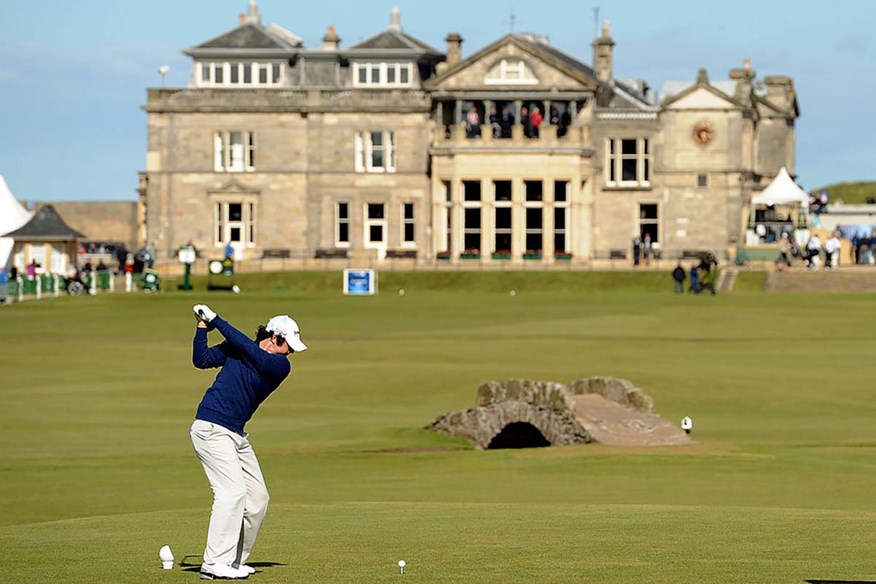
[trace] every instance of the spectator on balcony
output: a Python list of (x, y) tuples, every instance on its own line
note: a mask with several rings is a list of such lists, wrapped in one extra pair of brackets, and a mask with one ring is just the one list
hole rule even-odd
[(503, 109), (500, 123), (501, 129), (500, 138), (510, 138), (512, 133), (511, 129), (514, 124), (514, 118), (512, 108), (509, 104)]
[(481, 134), (479, 114), (474, 106), (468, 112), (466, 118), (467, 138), (479, 138)]
[(533, 136), (533, 129), (531, 120), (529, 110), (527, 106), (522, 106), (520, 110), (520, 122), (523, 127), (524, 135), (525, 137), (530, 138)]
[(532, 113), (530, 116), (530, 121), (532, 128), (532, 137), (539, 137), (539, 128), (543, 121), (543, 114), (538, 106), (534, 106)]
[(488, 120), (490, 124), (493, 137), (498, 139), (501, 135), (501, 127), (499, 121), (499, 116), (497, 110), (495, 106), (491, 106)]

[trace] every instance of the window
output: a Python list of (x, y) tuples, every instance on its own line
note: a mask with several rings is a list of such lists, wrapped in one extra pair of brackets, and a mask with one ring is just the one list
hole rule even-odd
[(349, 203), (345, 202), (337, 202), (335, 209), (335, 247), (350, 247), (350, 224)]
[(367, 203), (365, 211), (365, 248), (376, 248), (385, 247), (386, 243), (386, 229), (387, 225), (385, 211), (385, 204), (381, 203)]
[(511, 253), (512, 247), (513, 232), (512, 213), (512, 182), (509, 180), (497, 180), (493, 182), (494, 188), (494, 247), (493, 251), (497, 253)]
[(353, 78), (355, 86), (383, 86), (387, 87), (410, 86), (412, 78), (412, 63), (386, 62), (382, 63), (353, 63)]
[(355, 164), (357, 172), (395, 172), (396, 168), (395, 157), (396, 148), (394, 131), (365, 131), (356, 133), (355, 138), (356, 157)]
[(645, 138), (625, 138), (623, 139), (609, 139), (607, 145), (606, 182), (608, 186), (650, 186), (650, 168), (651, 156), (649, 140)]
[(697, 187), (700, 188), (707, 188), (708, 186), (708, 175), (706, 174), (697, 174)]
[(530, 255), (540, 255), (543, 250), (543, 181), (533, 180), (524, 181), (525, 191), (525, 200), (524, 204), (525, 210), (525, 246), (524, 253)]
[(196, 62), (195, 78), (200, 86), (218, 86), (241, 85), (270, 86), (280, 85), (282, 81), (282, 63), (248, 62)]
[(503, 59), (490, 70), (485, 78), (485, 83), (490, 84), (520, 84), (533, 85), (539, 82), (530, 68), (521, 59)]
[(659, 210), (657, 204), (639, 204), (639, 229), (640, 237), (644, 240), (646, 234), (649, 234), (652, 244), (659, 242)]
[(482, 221), (481, 212), (481, 185), (480, 181), (463, 181), (463, 253), (468, 254), (480, 254), (481, 242), (481, 225)]
[(413, 246), (416, 244), (415, 235), (414, 203), (410, 202), (402, 203), (402, 236), (401, 241), (403, 246)]
[(442, 183), (444, 194), (444, 205), (439, 210), (438, 224), (440, 226), (440, 239), (437, 252), (449, 254), (453, 238), (452, 229), (452, 189), (451, 182), (444, 180)]
[(255, 170), (255, 141), (253, 132), (239, 131), (217, 131), (214, 135), (214, 168), (216, 172), (238, 172)]
[(554, 188), (554, 253), (567, 253), (569, 249), (568, 232), (568, 187), (570, 183), (567, 181), (555, 181)]
[(230, 243), (246, 247), (255, 245), (256, 225), (256, 214), (255, 203), (250, 201), (221, 201), (214, 204), (215, 246), (223, 246)]

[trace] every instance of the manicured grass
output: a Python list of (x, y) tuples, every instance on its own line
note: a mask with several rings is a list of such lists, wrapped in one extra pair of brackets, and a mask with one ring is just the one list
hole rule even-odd
[(824, 191), (828, 191), (831, 201), (841, 200), (846, 204), (867, 204), (867, 198), (876, 198), (876, 181), (860, 181), (858, 182), (843, 182), (834, 184), (816, 189), (810, 192), (817, 193)]
[[(191, 367), (192, 304), (203, 300), (250, 335), (270, 315), (289, 311), (299, 322), (310, 351), (292, 358), (293, 374), (247, 426), (272, 492), (271, 507), (254, 556), (258, 582), (387, 582), (399, 579), (398, 559), (409, 562), (403, 578), (424, 582), (802, 582), (808, 579), (875, 581), (876, 441), (872, 392), (874, 335), (864, 323), (876, 303), (870, 295), (760, 294), (757, 274), (742, 273), (733, 295), (674, 296), (668, 274), (631, 274), (616, 291), (601, 290), (613, 279), (599, 274), (466, 274), (449, 289), (438, 274), (381, 274), (381, 294), (370, 298), (342, 297), (339, 274), (241, 275), (242, 294), (200, 291), (50, 299), (0, 308), (0, 419), (5, 445), (0, 460), (0, 537), (4, 571), (10, 582), (194, 582), (209, 518), (210, 492), (186, 434), (196, 406), (213, 375)], [(516, 377), (568, 381), (594, 374), (628, 378), (654, 398), (658, 412), (673, 420), (691, 415), (697, 446), (625, 450), (595, 445), (515, 451), (476, 451), (467, 444), (422, 429), (442, 412), (472, 407), (479, 383)], [(157, 549), (169, 543), (183, 565), (162, 572)]]

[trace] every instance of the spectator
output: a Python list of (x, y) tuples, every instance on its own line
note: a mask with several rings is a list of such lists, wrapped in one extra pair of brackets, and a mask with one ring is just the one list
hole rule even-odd
[(543, 121), (543, 114), (538, 106), (534, 106), (532, 113), (530, 116), (530, 121), (532, 129), (531, 131), (533, 137), (539, 137), (539, 128)]
[(146, 252), (148, 256), (146, 263), (149, 269), (153, 268), (156, 257), (157, 251), (154, 242), (150, 242), (146, 247)]
[(37, 272), (37, 267), (40, 265), (33, 259), (26, 267), (27, 278), (31, 280), (35, 279)]
[(0, 267), (0, 305), (4, 305), (7, 301), (8, 291), (8, 284), (9, 274), (5, 267)]
[(813, 234), (807, 243), (806, 248), (806, 255), (807, 267), (811, 269), (817, 268), (819, 261), (819, 255), (821, 248), (821, 244), (820, 239), (817, 234)]
[(829, 270), (834, 267), (838, 267), (839, 259), (839, 252), (841, 248), (841, 243), (835, 231), (824, 243), (825, 259), (825, 269)]
[(651, 238), (650, 233), (646, 233), (642, 242), (643, 253), (646, 265), (650, 266), (651, 259), (653, 252), (652, 242)]
[(533, 129), (528, 107), (523, 105), (520, 110), (520, 122), (523, 127), (524, 135), (525, 137), (530, 138), (533, 136)]
[(684, 282), (686, 279), (686, 274), (684, 269), (679, 261), (672, 274), (675, 285), (675, 294), (683, 294)]
[(690, 269), (690, 286), (689, 291), (692, 293), (697, 294), (700, 292), (699, 273), (699, 268), (695, 263)]
[(501, 129), (499, 117), (495, 106), (491, 106), (489, 114), (489, 121), (491, 128), (492, 134), (494, 138), (499, 138), (501, 134)]
[(642, 243), (639, 236), (633, 237), (632, 247), (633, 263), (634, 267), (639, 266), (640, 262), (640, 256), (642, 248)]
[(234, 254), (234, 248), (230, 242), (226, 245), (226, 246), (224, 250), (225, 259), (232, 259)]
[(478, 112), (474, 105), (468, 112), (466, 118), (467, 138), (475, 138), (480, 137), (481, 133), (480, 124), (480, 120)]

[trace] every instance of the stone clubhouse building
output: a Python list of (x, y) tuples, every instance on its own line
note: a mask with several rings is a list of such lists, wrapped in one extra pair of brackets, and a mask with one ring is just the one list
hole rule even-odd
[(656, 252), (672, 259), (692, 250), (708, 250), (723, 258), (743, 242), (753, 199), (784, 167), (795, 175), (795, 122), (799, 112), (792, 79), (780, 75), (758, 79), (747, 61), (724, 80), (711, 80), (704, 69), (688, 81), (667, 83), (659, 96), (644, 81), (615, 79), (613, 69), (614, 44), (607, 22), (593, 44), (592, 66), (566, 53), (541, 36), (511, 33), (463, 58), (461, 34), (449, 32), (443, 52), (404, 31), (398, 9), (392, 9), (389, 27), (348, 48), (330, 25), (319, 48), (306, 48), (301, 38), (277, 24), (263, 24), (257, 3), (251, 0), (237, 27), (185, 51), (194, 61), (188, 88), (149, 88), (146, 170), (140, 175), (138, 237), (157, 246), (159, 263), (175, 262), (175, 249), (188, 242), (213, 257), (231, 243), (238, 259), (288, 258), (305, 262), (315, 258), (337, 258), (369, 265), (495, 266), (588, 265), (607, 258), (630, 258), (632, 239), (649, 237)]

